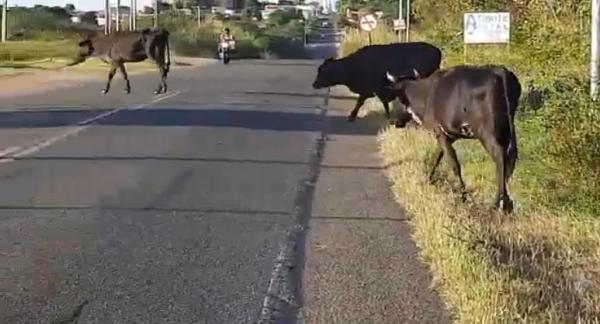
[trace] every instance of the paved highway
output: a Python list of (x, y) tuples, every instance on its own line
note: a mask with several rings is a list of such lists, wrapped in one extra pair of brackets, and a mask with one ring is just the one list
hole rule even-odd
[[(337, 287), (327, 287), (328, 277), (311, 268), (307, 286), (320, 285), (310, 291), (302, 291), (305, 250), (304, 245), (313, 206), (315, 185), (323, 153), (325, 134), (344, 136), (365, 135), (360, 128), (347, 123), (344, 114), (326, 116), (322, 96), (310, 88), (319, 61), (234, 61), (228, 66), (217, 64), (174, 71), (169, 78), (169, 93), (158, 96), (150, 95), (157, 81), (154, 74), (132, 77), (133, 94), (123, 95), (121, 78), (116, 77), (110, 94), (101, 96), (102, 81), (35, 95), (3, 98), (0, 109), (0, 323), (289, 323), (302, 316), (303, 299), (313, 300), (311, 291), (322, 289), (338, 294)], [(397, 314), (434, 314), (424, 318), (436, 318), (440, 305), (427, 288), (428, 281), (405, 228), (399, 253), (404, 258), (390, 268), (394, 272), (408, 268), (412, 276), (401, 280), (399, 286), (410, 294), (411, 305)], [(353, 184), (333, 193), (327, 188), (328, 201), (336, 202), (360, 193), (361, 185)], [(365, 160), (359, 149), (344, 149), (329, 154), (341, 161)], [(376, 300), (385, 308), (398, 301), (397, 295), (375, 287), (388, 297)], [(338, 309), (335, 300), (320, 301), (316, 314)], [(333, 51), (331, 46), (313, 46), (314, 52), (326, 57)], [(365, 188), (385, 193), (387, 184), (382, 180)], [(359, 293), (370, 300), (379, 293), (365, 286)], [(366, 143), (371, 157), (376, 149), (372, 135)], [(313, 257), (311, 264), (332, 262)], [(372, 201), (363, 207), (379, 210)], [(382, 223), (393, 235), (396, 228)], [(345, 268), (344, 257), (335, 261)], [(397, 214), (390, 200), (386, 204)], [(381, 227), (371, 227), (376, 234)]]
[[(73, 316), (80, 316), (80, 323), (250, 323), (259, 317), (277, 257), (304, 204), (300, 195), (311, 173), (311, 163), (321, 132), (323, 98), (314, 97), (310, 85), (315, 72), (311, 61), (279, 62), (257, 62), (235, 62), (229, 66), (217, 65), (179, 71), (170, 78), (170, 93), (156, 98), (150, 94), (156, 80), (152, 75), (132, 79), (134, 91), (130, 96), (120, 93), (118, 79), (111, 94), (100, 96), (100, 83), (34, 96), (3, 100), (0, 116), (3, 151), (14, 159), (4, 158), (0, 167), (0, 286), (0, 323), (36, 323), (46, 318), (58, 323)], [(285, 96), (269, 95), (273, 92), (291, 93)]]

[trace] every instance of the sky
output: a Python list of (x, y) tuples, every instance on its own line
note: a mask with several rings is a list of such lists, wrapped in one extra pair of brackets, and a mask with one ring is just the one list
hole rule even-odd
[[(8, 0), (8, 6), (14, 6), (14, 5), (31, 7), (37, 4), (42, 4), (48, 6), (63, 6), (69, 3), (74, 4), (77, 9), (83, 11), (98, 10), (102, 10), (104, 7), (104, 0)], [(130, 1), (128, 0), (121, 0), (122, 5), (129, 5)], [(138, 9), (141, 3), (149, 2), (145, 0), (138, 0)], [(337, 0), (330, 0), (334, 8)], [(116, 0), (111, 0), (111, 2), (116, 4)]]
[[(8, 0), (8, 7), (16, 5), (19, 6), (24, 6), (31, 7), (37, 4), (42, 4), (46, 6), (60, 6), (62, 7), (69, 3), (74, 4), (77, 9), (86, 11), (89, 10), (101, 10), (104, 6), (104, 0), (40, 0)], [(120, 0), (124, 5), (129, 3), (129, 0)]]

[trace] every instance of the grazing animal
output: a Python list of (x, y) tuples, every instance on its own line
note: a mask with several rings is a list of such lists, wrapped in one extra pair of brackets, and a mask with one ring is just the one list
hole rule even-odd
[(160, 28), (154, 29), (148, 29), (138, 31), (128, 31), (112, 34), (107, 36), (103, 35), (92, 37), (88, 37), (79, 43), (79, 52), (74, 62), (67, 64), (70, 66), (82, 63), (89, 57), (98, 57), (106, 63), (111, 64), (106, 85), (102, 92), (104, 94), (109, 93), (111, 82), (118, 68), (121, 71), (126, 83), (125, 93), (131, 93), (131, 87), (127, 72), (124, 64), (130, 62), (140, 62), (150, 58), (157, 66), (160, 72), (160, 82), (153, 94), (158, 94), (167, 91), (167, 85), (166, 80), (170, 65), (169, 32), (165, 29)]
[(519, 81), (515, 74), (503, 66), (496, 65), (476, 66), (466, 66), (465, 65), (437, 71), (428, 77), (422, 78), (415, 69), (412, 76), (395, 76), (391, 73), (387, 73), (388, 79), (393, 82), (392, 86), (404, 107), (397, 109), (396, 127), (404, 127), (408, 121), (412, 120), (433, 132), (439, 144), (437, 155), (429, 177), (432, 182), (434, 174), (444, 154), (448, 155), (454, 173), (459, 179), (461, 187), (464, 191), (464, 182), (461, 175), (461, 168), (452, 144), (459, 139), (479, 139), (496, 164), (497, 189), (495, 207), (512, 213), (513, 205), (506, 188), (508, 181), (513, 173), (518, 155), (514, 119), (522, 89)]
[(327, 59), (319, 66), (316, 78), (313, 84), (313, 88), (318, 89), (338, 85), (345, 85), (354, 93), (360, 95), (354, 108), (348, 116), (350, 122), (354, 122), (359, 110), (367, 99), (377, 96), (383, 104), (387, 118), (390, 119), (389, 103), (396, 98), (389, 86), (389, 82), (385, 77), (385, 73), (389, 71), (397, 75), (408, 74), (414, 69), (424, 76), (428, 76), (439, 68), (442, 55), (440, 49), (428, 43), (420, 42), (411, 42), (407, 43), (398, 43), (382, 45), (374, 45), (366, 46), (351, 54), (341, 59)]

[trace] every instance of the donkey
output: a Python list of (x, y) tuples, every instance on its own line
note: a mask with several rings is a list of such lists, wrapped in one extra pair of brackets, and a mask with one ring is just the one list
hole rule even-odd
[(387, 71), (386, 75), (402, 105), (398, 105), (395, 126), (402, 129), (411, 120), (433, 132), (439, 144), (437, 155), (429, 177), (431, 183), (436, 170), (444, 154), (448, 155), (453, 172), (458, 177), (463, 193), (465, 187), (456, 153), (452, 145), (457, 139), (478, 139), (496, 163), (497, 190), (494, 207), (509, 213), (513, 211), (513, 203), (507, 191), (507, 183), (512, 175), (518, 158), (517, 140), (514, 123), (514, 119), (522, 89), (519, 81), (515, 74), (502, 65), (469, 66), (463, 65), (438, 71), (422, 79), (417, 71), (413, 69), (413, 75), (394, 76)]
[(103, 35), (92, 37), (88, 36), (78, 44), (79, 48), (79, 52), (76, 58), (69, 66), (80, 64), (90, 57), (97, 57), (106, 63), (111, 64), (107, 82), (105, 87), (101, 92), (106, 95), (110, 89), (111, 82), (118, 68), (121, 72), (126, 82), (125, 93), (129, 94), (131, 91), (131, 87), (127, 72), (124, 64), (131, 62), (140, 62), (150, 58), (157, 66), (160, 72), (160, 82), (153, 94), (157, 94), (167, 91), (167, 85), (166, 80), (170, 67), (169, 32), (164, 28), (150, 29), (148, 28), (140, 31), (129, 31), (121, 32), (105, 36)]

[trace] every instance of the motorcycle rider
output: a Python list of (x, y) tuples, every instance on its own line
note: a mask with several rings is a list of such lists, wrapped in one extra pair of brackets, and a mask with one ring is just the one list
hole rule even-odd
[(223, 32), (219, 34), (219, 53), (221, 50), (221, 46), (222, 42), (227, 41), (229, 42), (230, 48), (232, 50), (234, 49), (235, 45), (235, 40), (234, 36), (230, 33), (230, 29), (225, 27), (224, 32)]

